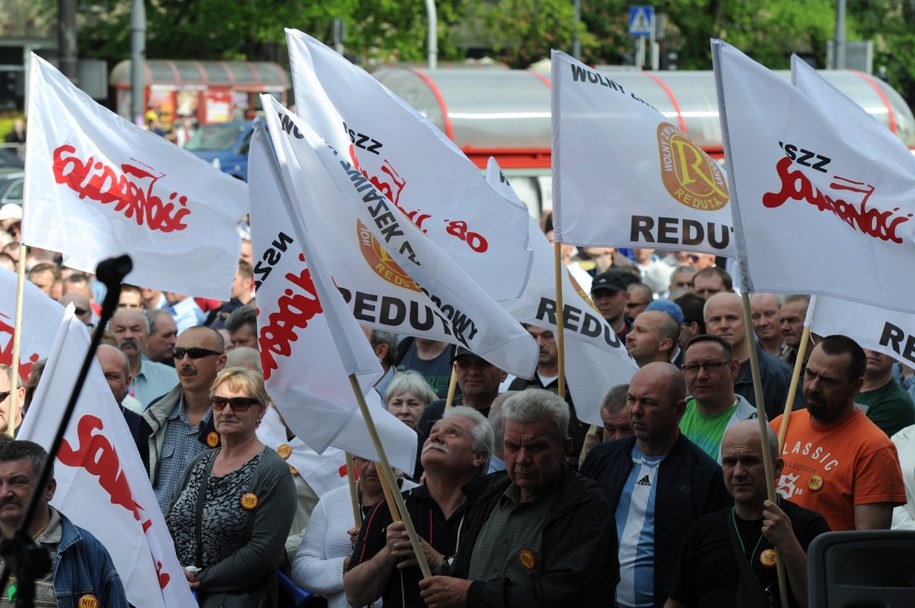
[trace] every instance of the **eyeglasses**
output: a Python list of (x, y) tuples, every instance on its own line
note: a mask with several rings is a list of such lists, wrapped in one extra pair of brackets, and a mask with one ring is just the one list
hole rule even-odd
[(687, 374), (693, 375), (698, 373), (701, 369), (705, 369), (709, 373), (722, 367), (729, 364), (731, 360), (724, 360), (720, 361), (714, 361), (699, 363), (684, 364), (681, 369)]
[(173, 347), (173, 355), (175, 359), (182, 359), (186, 355), (192, 359), (197, 359), (214, 355), (221, 355), (222, 353), (204, 348), (196, 347), (189, 348), (177, 347)]
[(74, 312), (76, 316), (81, 316), (87, 314), (89, 311), (85, 309), (81, 308), (76, 308), (75, 307)]
[(236, 412), (245, 412), (251, 407), (261, 403), (258, 399), (245, 397), (232, 397), (230, 398), (218, 396), (213, 396), (211, 399), (211, 404), (213, 409), (219, 411), (224, 410), (227, 405), (231, 405), (232, 410)]
[(1, 392), (0, 393), (0, 402), (4, 401), (8, 398), (11, 393), (11, 391), (3, 391)]

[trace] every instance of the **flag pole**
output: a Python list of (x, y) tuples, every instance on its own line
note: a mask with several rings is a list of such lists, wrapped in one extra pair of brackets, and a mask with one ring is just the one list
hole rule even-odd
[[(753, 333), (752, 324), (748, 321), (752, 318), (751, 314), (749, 293), (744, 291), (741, 295), (741, 301), (743, 309), (745, 333), (750, 355), (751, 372), (754, 390), (762, 451), (768, 501), (769, 500), (777, 504), (777, 497), (774, 484), (774, 466), (769, 445), (768, 434), (768, 427), (763, 396), (756, 343)], [(783, 561), (776, 551), (776, 563), (781, 605), (788, 606), (788, 592), (787, 579)]]
[[(396, 505), (397, 510), (402, 514), (408, 536), (424, 578), (428, 578), (432, 576), (428, 563), (424, 555), (420, 541), (405, 505), (402, 495), (397, 491), (392, 490), (397, 487), (394, 475), (363, 394), (355, 374), (348, 374), (351, 386), (366, 424), (367, 429), (379, 458), (381, 466), (383, 487), (385, 480), (391, 492), (394, 502), (389, 503), (392, 507)], [(393, 507), (390, 513), (394, 513)]]
[(448, 411), (452, 407), (456, 391), (457, 381), (457, 377), (455, 369), (455, 363), (452, 363), (446, 400), (444, 411)]
[(809, 302), (807, 314), (805, 318), (801, 339), (799, 344), (788, 396), (779, 430), (778, 443), (779, 454), (781, 454), (784, 446), (797, 387), (799, 380), (800, 372), (806, 357), (806, 352), (810, 334), (810, 327), (816, 304), (816, 297), (814, 294)]
[(24, 293), (25, 273), (27, 258), (27, 246), (20, 242), (19, 251), (19, 261), (17, 265), (17, 282), (12, 359), (10, 365), (11, 369), (10, 388), (10, 402), (6, 433), (9, 437), (13, 437), (15, 432), (14, 421), (18, 419), (20, 409), (18, 385), (19, 381), (19, 367), (21, 348), (21, 334)]
[(356, 529), (361, 528), (362, 520), (362, 516), (359, 505), (355, 475), (355, 468), (353, 456), (350, 452), (346, 452), (345, 455), (347, 470), (347, 478)]
[(557, 392), (560, 397), (565, 398), (565, 376), (564, 371), (565, 367), (564, 346), (564, 313), (562, 293), (562, 275), (563, 269), (561, 251), (562, 242), (556, 241), (554, 244), (554, 257), (556, 304), (557, 315), (556, 320), (556, 338), (558, 358), (558, 383)]

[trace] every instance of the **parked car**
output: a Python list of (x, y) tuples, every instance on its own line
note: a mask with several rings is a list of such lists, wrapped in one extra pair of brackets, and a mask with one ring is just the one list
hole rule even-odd
[(253, 122), (226, 122), (199, 125), (185, 146), (186, 150), (209, 162), (216, 168), (241, 180), (247, 181), (248, 151), (253, 131)]
[(17, 204), (21, 206), (23, 202), (23, 179), (24, 173), (20, 170), (16, 172), (0, 175), (0, 206), (9, 203)]
[(24, 167), (24, 161), (18, 156), (14, 150), (10, 148), (0, 147), (0, 175), (4, 175), (22, 171)]

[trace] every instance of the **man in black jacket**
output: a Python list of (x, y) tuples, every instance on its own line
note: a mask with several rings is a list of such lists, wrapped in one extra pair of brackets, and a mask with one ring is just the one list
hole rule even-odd
[(568, 433), (569, 409), (564, 400), (553, 393), (542, 389), (529, 389), (512, 396), (504, 403), (502, 411), (505, 422), (504, 445), (507, 476), (496, 474), (480, 480), (465, 490), (472, 506), (453, 563), (445, 562), (438, 575), (420, 582), (421, 596), (428, 606), (554, 606), (601, 607), (612, 605), (614, 587), (618, 578), (614, 525), (606, 503), (593, 481), (582, 478), (573, 471), (567, 461), (571, 443)]
[(589, 454), (582, 468), (582, 474), (595, 479), (610, 504), (610, 515), (615, 521), (618, 535), (620, 578), (615, 599), (620, 607), (650, 604), (661, 607), (667, 596), (666, 586), (687, 530), (692, 522), (700, 516), (728, 506), (731, 500), (724, 488), (721, 470), (717, 463), (679, 432), (679, 421), (685, 409), (685, 380), (679, 369), (669, 363), (655, 362), (640, 368), (632, 378), (627, 395), (627, 406), (634, 436), (596, 446)]

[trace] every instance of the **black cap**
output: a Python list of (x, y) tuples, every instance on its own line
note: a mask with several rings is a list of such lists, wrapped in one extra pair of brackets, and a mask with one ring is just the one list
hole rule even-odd
[(453, 363), (462, 357), (475, 357), (480, 359), (486, 361), (484, 358), (474, 353), (470, 350), (463, 346), (458, 345), (455, 349), (454, 353), (450, 362)]
[(591, 294), (600, 290), (617, 291), (625, 291), (630, 283), (638, 282), (638, 279), (631, 273), (624, 271), (610, 269), (595, 276), (591, 286)]

